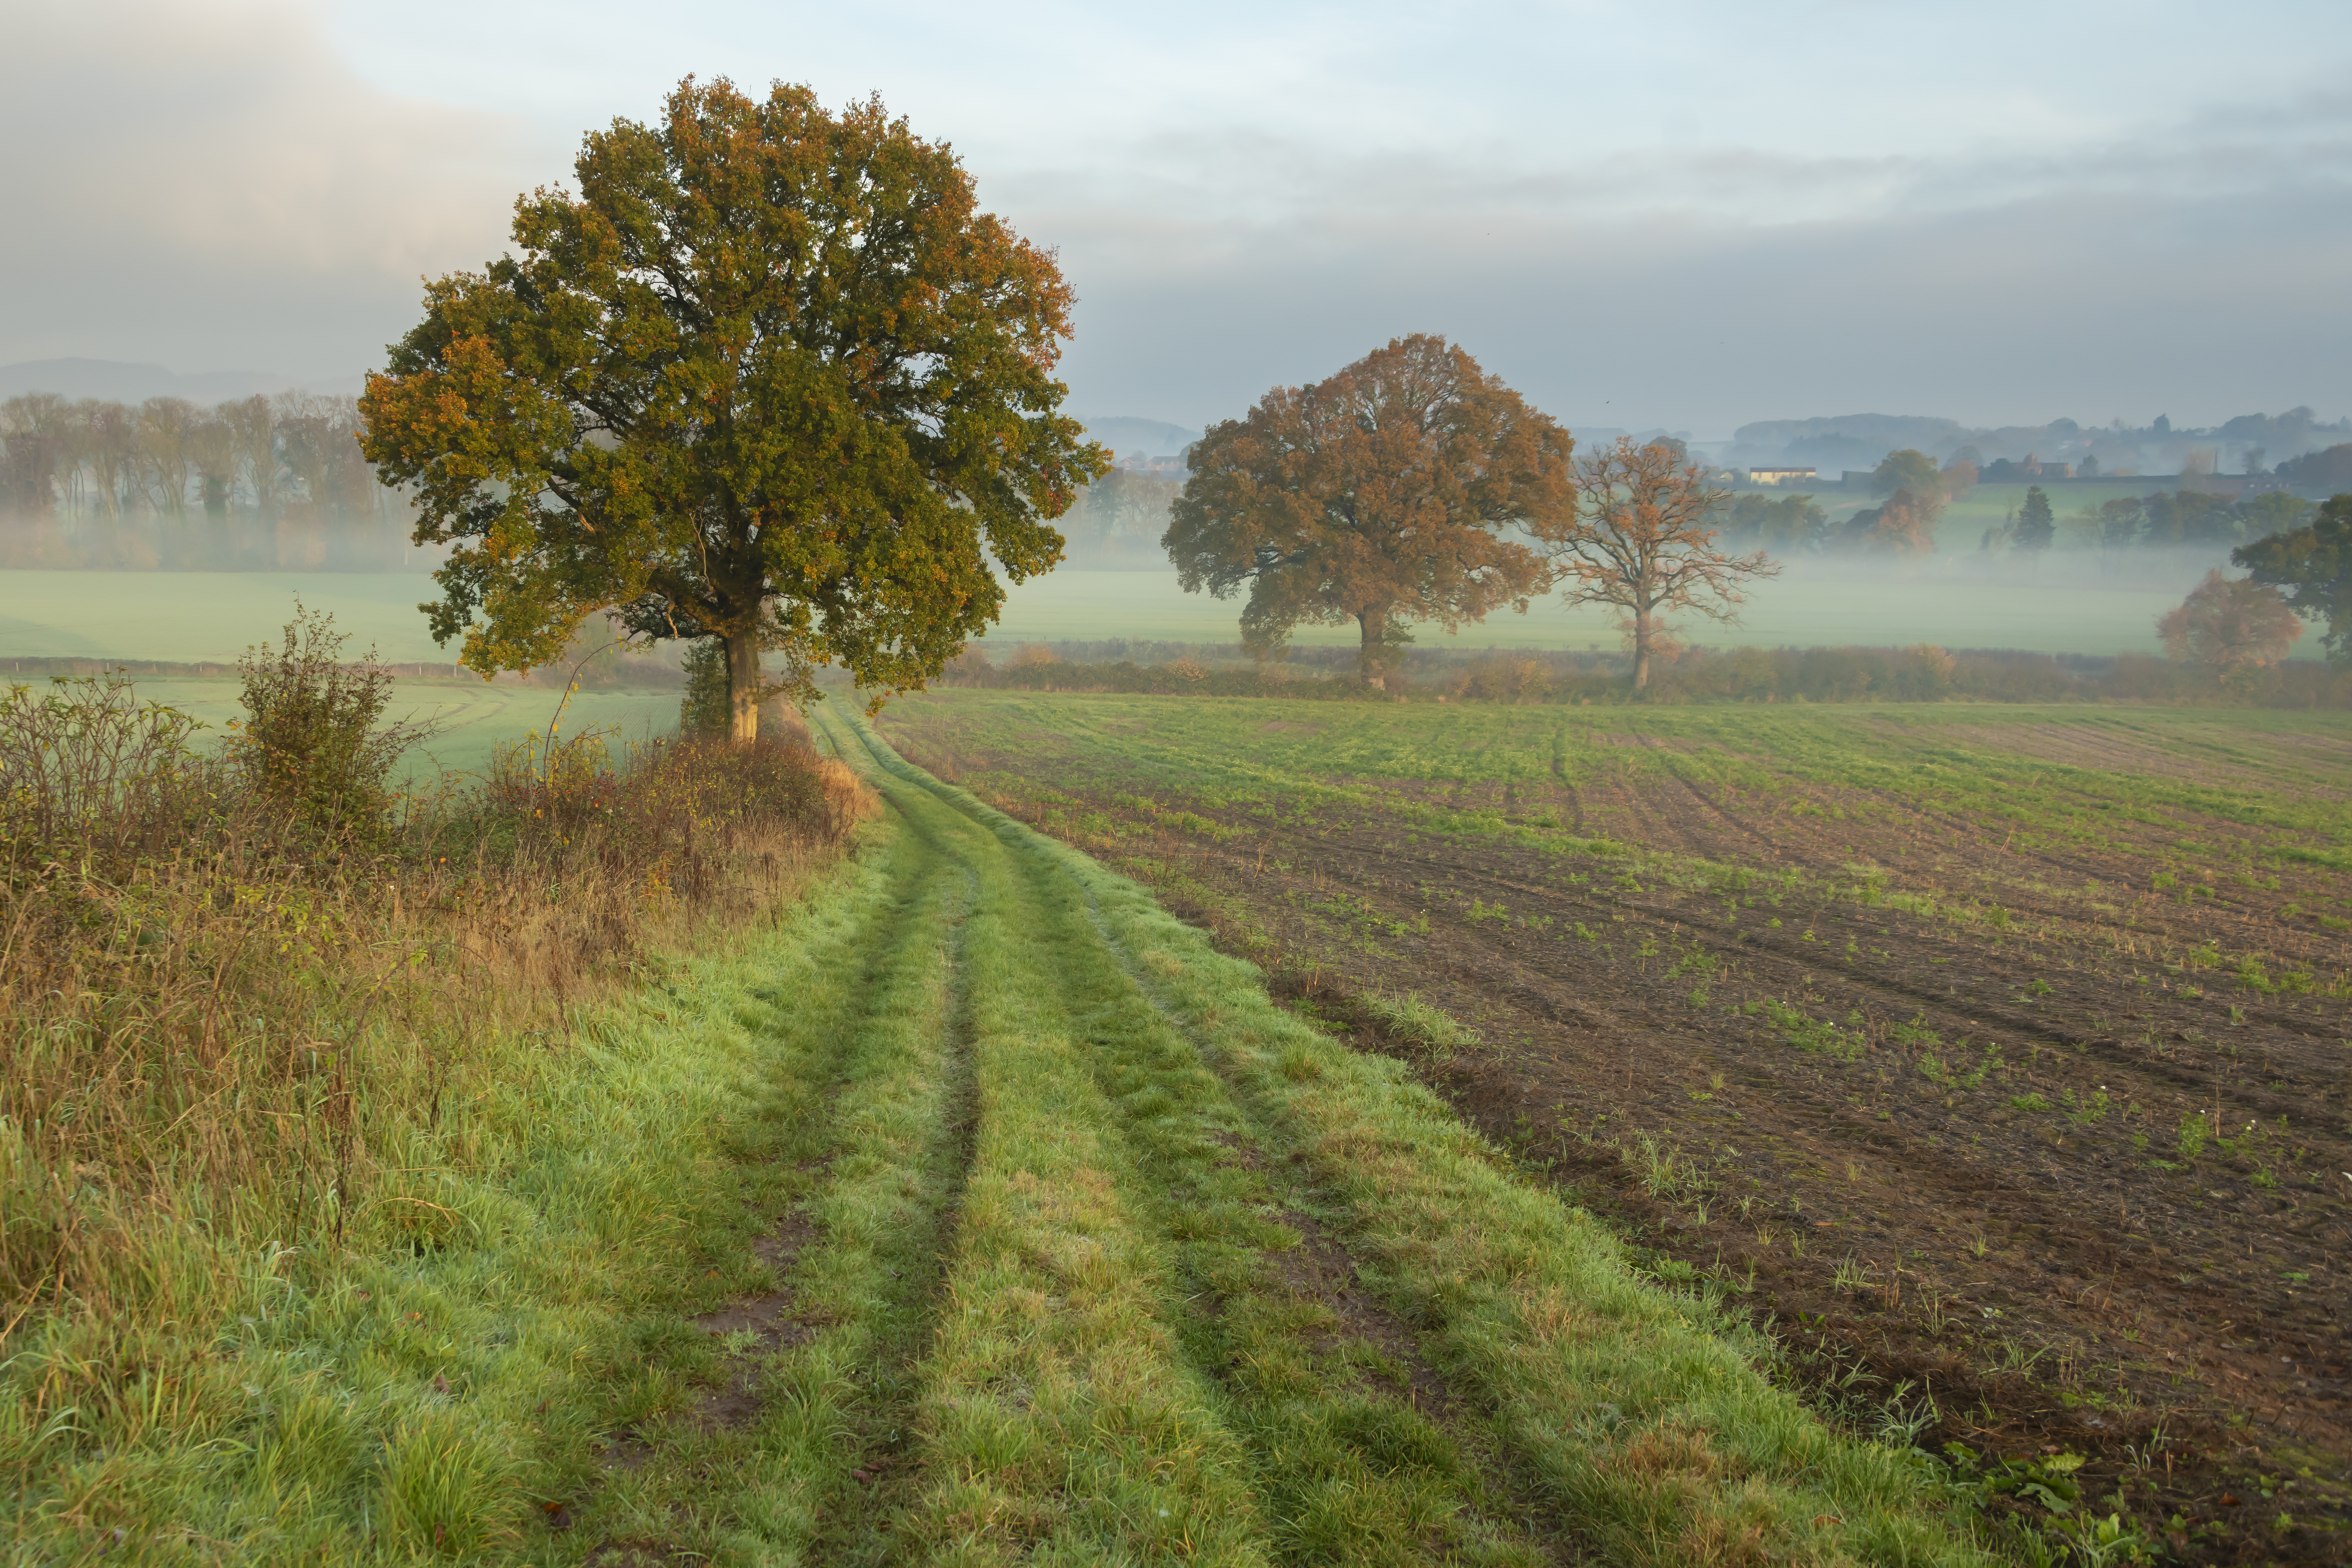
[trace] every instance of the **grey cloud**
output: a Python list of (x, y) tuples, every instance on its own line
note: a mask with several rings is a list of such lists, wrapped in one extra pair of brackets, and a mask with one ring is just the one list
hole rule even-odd
[(1505, 253), (1403, 223), (1337, 247), (1317, 233), (1266, 234), (1187, 274), (1163, 269), (1139, 278), (1090, 267), (1083, 246), (1066, 257), (1082, 293), (1079, 338), (1066, 369), (1087, 405), (1197, 422), (1234, 414), (1271, 384), (1318, 377), (1400, 331), (1445, 331), (1546, 407), (1573, 422), (1725, 433), (1746, 420), (1864, 407), (1951, 415), (1975, 424), (2154, 416), (2200, 422), (2306, 402), (2333, 416), (2352, 405), (2352, 315), (2336, 285), (2352, 247), (2352, 209), (2289, 193), (2181, 201), (2142, 195), (2032, 200), (1939, 215), (1740, 228), (1650, 224), (1562, 225), (1521, 235)]
[(478, 261), (498, 250), (516, 184), (518, 127), (495, 116), (402, 100), (369, 86), (334, 58), (305, 7), (289, 4), (216, 5), (140, 0), (67, 6), (18, 1), (6, 8), (7, 48), (0, 62), (0, 136), (13, 152), (0, 170), (0, 205), (17, 219), (0, 226), (0, 262), (22, 307), (0, 322), (0, 362), (77, 353), (192, 363), (278, 363), (305, 374), (350, 373), (400, 331), (418, 302), (417, 274)]

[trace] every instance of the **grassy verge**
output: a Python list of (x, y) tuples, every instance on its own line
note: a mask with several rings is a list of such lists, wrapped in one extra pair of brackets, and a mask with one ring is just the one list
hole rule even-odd
[(615, 766), (586, 748), (510, 763), (478, 794), (414, 804), (404, 819), (380, 781), (395, 759), (368, 733), (367, 674), (305, 655), (269, 670), (282, 697), (226, 756), (197, 750), (183, 720), (105, 680), (0, 702), (0, 984), (10, 1068), (0, 1095), (0, 1469), (13, 1480), (7, 1538), (22, 1561), (66, 1561), (129, 1545), (155, 1561), (257, 1561), (460, 1553), (524, 1547), (534, 1511), (578, 1492), (591, 1432), (640, 1380), (635, 1312), (685, 1289), (679, 1266), (735, 1216), (738, 1173), (725, 1149), (760, 1043), (742, 1026), (746, 934), (803, 895), (845, 897), (833, 862), (857, 808), (854, 784), (803, 752), (664, 746)]

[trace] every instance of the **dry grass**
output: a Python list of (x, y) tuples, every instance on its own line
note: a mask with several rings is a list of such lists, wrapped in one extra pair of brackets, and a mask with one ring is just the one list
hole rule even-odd
[(184, 718), (139, 700), (120, 679), (97, 679), (0, 699), (0, 1001), (8, 1067), (0, 1089), (0, 1357), (67, 1329), (108, 1369), (35, 1401), (92, 1426), (139, 1385), (140, 1343), (163, 1324), (180, 1343), (200, 1338), (239, 1291), (257, 1251), (429, 1246), (465, 1218), (436, 1200), (426, 1173), (466, 1165), (464, 1119), (448, 1113), (520, 1049), (560, 1047), (572, 1007), (613, 987), (649, 951), (761, 912), (793, 891), (875, 805), (854, 777), (793, 736), (747, 749), (704, 742), (658, 742), (614, 758), (595, 738), (503, 752), (486, 784), (404, 799), (364, 831), (308, 820), (248, 753), (200, 752)]

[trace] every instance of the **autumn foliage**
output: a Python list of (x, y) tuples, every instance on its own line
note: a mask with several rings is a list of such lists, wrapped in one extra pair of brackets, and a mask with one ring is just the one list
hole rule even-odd
[(1362, 676), (1381, 689), (1414, 620), (1436, 620), (1451, 632), (1508, 603), (1522, 610), (1548, 581), (1543, 555), (1513, 532), (1559, 532), (1573, 512), (1572, 437), (1442, 337), (1401, 337), (1318, 384), (1272, 389), (1244, 417), (1213, 426), (1189, 455), (1192, 470), (1163, 539), (1186, 590), (1227, 597), (1249, 587), (1241, 624), (1245, 647), (1261, 658), (1280, 651), (1298, 625), (1359, 625)]
[(483, 673), (544, 664), (589, 616), (614, 610), (635, 634), (723, 643), (736, 737), (756, 734), (762, 653), (779, 654), (791, 687), (805, 693), (812, 667), (837, 661), (875, 690), (919, 687), (995, 616), (1004, 594), (991, 563), (1016, 583), (1057, 563), (1064, 541), (1049, 524), (1108, 460), (1058, 408), (1065, 390), (1053, 377), (1073, 298), (1052, 258), (977, 207), (971, 181), (947, 145), (922, 142), (872, 100), (833, 115), (805, 89), (777, 84), (763, 100), (688, 79), (670, 97), (659, 127), (621, 121), (589, 137), (577, 163), (578, 194), (541, 189), (518, 203), (512, 256), (427, 285), (425, 320), (404, 338), (362, 398), (366, 455), (416, 495), (419, 542), (453, 543), (432, 626), (437, 637), (464, 637), (464, 662)]
[(2283, 659), (2304, 631), (2301, 622), (2274, 588), (2251, 579), (2229, 580), (2214, 569), (2181, 605), (2159, 618), (2157, 625), (2168, 654), (2177, 661), (2193, 662), (2225, 675)]

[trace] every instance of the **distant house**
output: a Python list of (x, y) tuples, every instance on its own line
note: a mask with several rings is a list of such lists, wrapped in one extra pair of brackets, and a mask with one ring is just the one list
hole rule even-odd
[(1790, 484), (1812, 483), (1816, 479), (1816, 468), (1811, 466), (1790, 467), (1753, 467), (1748, 469), (1748, 479), (1753, 484), (1777, 486)]

